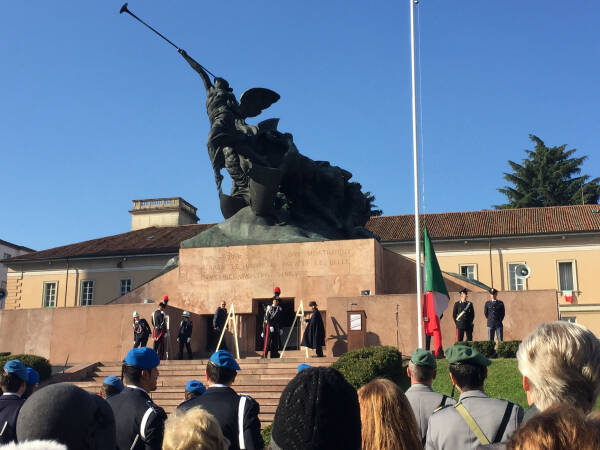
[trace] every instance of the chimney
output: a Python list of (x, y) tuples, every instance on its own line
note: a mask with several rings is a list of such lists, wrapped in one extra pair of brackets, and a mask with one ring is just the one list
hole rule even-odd
[(131, 231), (154, 226), (176, 226), (197, 223), (199, 219), (196, 214), (197, 208), (190, 204), (180, 197), (173, 197), (171, 198), (159, 198), (151, 199), (133, 200), (133, 207), (130, 211), (132, 222)]

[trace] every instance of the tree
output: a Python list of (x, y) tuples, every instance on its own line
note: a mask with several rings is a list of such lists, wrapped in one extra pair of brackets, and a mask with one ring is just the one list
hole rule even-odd
[(368, 203), (370, 210), (370, 216), (372, 217), (379, 216), (383, 215), (383, 211), (375, 204), (375, 196), (369, 191), (367, 191), (364, 195)]
[(600, 197), (600, 178), (590, 179), (588, 175), (579, 175), (581, 171), (581, 165), (588, 156), (576, 157), (571, 157), (577, 149), (566, 150), (566, 145), (547, 147), (541, 139), (534, 135), (529, 135), (530, 140), (535, 143), (535, 150), (526, 150), (527, 157), (519, 164), (509, 160), (508, 164), (512, 167), (513, 173), (504, 173), (504, 179), (513, 184), (497, 190), (507, 196), (508, 203), (493, 206), (497, 209), (552, 206), (578, 204), (597, 204)]

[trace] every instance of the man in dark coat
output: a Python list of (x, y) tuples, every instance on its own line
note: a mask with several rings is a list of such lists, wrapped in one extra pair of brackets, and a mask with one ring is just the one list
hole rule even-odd
[(272, 301), (272, 305), (268, 306), (265, 312), (264, 322), (263, 337), (265, 341), (264, 343), (263, 356), (265, 359), (270, 351), (270, 358), (279, 358), (279, 350), (281, 346), (281, 336), (283, 333), (281, 326), (282, 308), (279, 304), (279, 293), (276, 293)]
[(165, 296), (163, 302), (159, 303), (157, 310), (154, 311), (152, 315), (152, 324), (154, 328), (153, 333), (153, 339), (154, 341), (153, 348), (158, 354), (161, 359), (164, 359), (165, 355), (165, 336), (167, 332), (167, 322), (166, 315), (164, 311), (168, 301), (168, 296)]
[(322, 348), (325, 344), (325, 331), (323, 321), (320, 312), (317, 307), (317, 303), (312, 300), (309, 304), (313, 311), (310, 319), (306, 319), (307, 325), (302, 338), (301, 345), (316, 350), (316, 357), (324, 357)]
[(140, 317), (140, 315), (137, 311), (133, 311), (133, 325), (134, 343), (133, 348), (142, 347), (146, 347), (149, 336), (151, 331), (148, 323), (145, 319)]
[(453, 311), (453, 319), (454, 319), (457, 331), (457, 342), (462, 342), (466, 332), (466, 341), (472, 341), (473, 335), (474, 308), (472, 303), (467, 299), (468, 295), (468, 290), (465, 288), (460, 291), (460, 300), (454, 304)]
[(182, 315), (182, 319), (180, 323), (177, 340), (179, 345), (179, 350), (178, 359), (183, 359), (183, 350), (184, 346), (186, 347), (189, 359), (192, 360), (192, 352), (190, 342), (193, 328), (193, 324), (191, 320), (189, 311), (183, 311)]
[(0, 397), (0, 445), (12, 442), (16, 442), (17, 438), (16, 433), (17, 419), (21, 408), (25, 401), (22, 396), (25, 392), (27, 386), (28, 374), (25, 366), (20, 360), (17, 359), (6, 362), (3, 369), (0, 374), (0, 385), (3, 393)]
[(261, 449), (265, 446), (260, 431), (259, 404), (249, 396), (237, 394), (231, 387), (240, 368), (238, 364), (231, 354), (223, 350), (219, 350), (211, 356), (206, 368), (206, 377), (209, 386), (202, 395), (183, 402), (177, 407), (177, 412), (185, 412), (194, 407), (200, 407), (213, 415), (219, 424), (224, 435), (230, 442), (229, 450), (235, 450), (243, 448), (250, 450)]
[[(220, 305), (215, 312), (213, 316), (212, 324), (213, 328), (213, 336), (212, 338), (213, 342), (212, 346), (215, 352), (220, 348), (216, 348), (218, 341), (223, 330), (225, 328), (228, 314), (226, 307), (226, 302), (222, 301)], [(221, 349), (227, 350), (226, 340), (224, 336), (220, 346)]]
[(499, 342), (503, 340), (503, 321), (505, 314), (505, 307), (503, 302), (497, 299), (497, 290), (492, 287), (489, 291), (491, 299), (485, 303), (484, 310), (484, 314), (487, 320), (488, 337), (490, 341), (494, 342), (494, 334), (496, 334)]

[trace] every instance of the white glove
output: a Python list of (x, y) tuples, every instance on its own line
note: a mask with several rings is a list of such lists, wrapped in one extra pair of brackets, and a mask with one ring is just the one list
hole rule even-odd
[(261, 333), (261, 338), (264, 338), (264, 333)]
[(284, 335), (283, 334), (283, 330), (281, 328), (279, 331), (280, 336)]
[(270, 332), (273, 333), (274, 331), (274, 327), (270, 326), (272, 327), (269, 327)]
[(179, 336), (177, 339), (177, 342), (179, 342)]
[(191, 337), (188, 337), (187, 339), (187, 343), (189, 343), (191, 341)]

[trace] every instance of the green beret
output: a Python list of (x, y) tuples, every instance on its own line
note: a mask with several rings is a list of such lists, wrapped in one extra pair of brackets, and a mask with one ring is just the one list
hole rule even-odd
[(413, 352), (411, 356), (411, 360), (415, 365), (422, 366), (426, 366), (431, 367), (435, 369), (437, 366), (436, 361), (433, 355), (428, 351), (420, 348), (416, 348)]
[(464, 363), (482, 366), (490, 366), (491, 361), (475, 349), (466, 345), (456, 344), (444, 350), (447, 359), (450, 364), (455, 363)]

